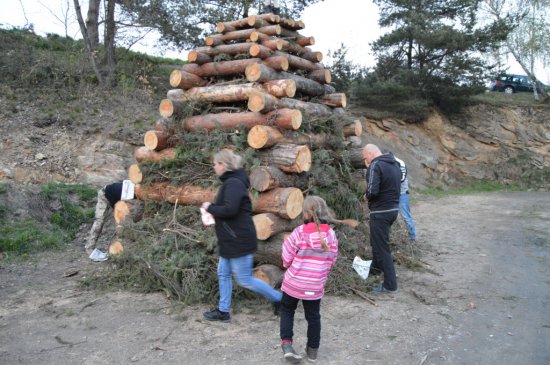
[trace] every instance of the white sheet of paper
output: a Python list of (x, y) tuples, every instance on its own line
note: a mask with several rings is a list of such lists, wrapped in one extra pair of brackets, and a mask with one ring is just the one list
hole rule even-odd
[(123, 183), (122, 191), (121, 196), (121, 200), (130, 200), (134, 199), (134, 189), (135, 185), (129, 180), (124, 180)]

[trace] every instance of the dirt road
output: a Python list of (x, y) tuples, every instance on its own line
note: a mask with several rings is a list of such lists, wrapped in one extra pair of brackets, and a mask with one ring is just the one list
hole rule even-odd
[[(550, 193), (523, 193), (490, 193), (432, 199), (413, 203), (413, 212), (420, 234), (418, 249), (430, 271), (419, 273), (397, 267), (401, 292), (392, 296), (372, 296), (377, 302), (374, 306), (359, 298), (326, 297), (322, 304), (322, 340), (318, 364), (522, 364), (550, 364)], [(175, 308), (159, 294), (141, 295), (124, 292), (97, 293), (78, 290), (77, 281), (92, 270), (100, 270), (109, 263), (94, 264), (85, 258), (81, 246), (62, 253), (44, 255), (35, 261), (16, 265), (0, 263), (0, 364), (282, 364), (277, 321), (267, 309), (257, 312), (245, 310), (234, 313), (230, 324), (203, 322), (200, 314), (209, 307)], [(297, 315), (295, 344), (301, 351), (305, 344), (305, 323), (301, 310)], [(68, 268), (79, 267), (77, 276), (63, 277)]]

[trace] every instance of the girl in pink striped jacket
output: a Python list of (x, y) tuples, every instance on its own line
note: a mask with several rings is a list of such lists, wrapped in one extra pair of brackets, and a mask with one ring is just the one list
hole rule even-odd
[(283, 293), (280, 310), (280, 334), (282, 341), (282, 347), (285, 359), (292, 363), (298, 363), (303, 358), (292, 348), (294, 314), (299, 301), (302, 300), (306, 319), (308, 323), (306, 353), (309, 361), (316, 361), (320, 340), (321, 323), (320, 318), (320, 303), (329, 273), (336, 260), (338, 253), (338, 241), (335, 233), (328, 223), (335, 221), (334, 216), (323, 199), (317, 196), (309, 196), (304, 200), (303, 209), (304, 224), (294, 229), (291, 235), (284, 241), (282, 249), (282, 257), (283, 265), (286, 269), (281, 289)]

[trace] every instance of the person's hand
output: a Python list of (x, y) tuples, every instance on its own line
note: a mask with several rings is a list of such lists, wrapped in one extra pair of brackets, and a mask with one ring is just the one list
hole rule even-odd
[(208, 208), (211, 204), (210, 202), (203, 202), (201, 206), (203, 209), (207, 210)]

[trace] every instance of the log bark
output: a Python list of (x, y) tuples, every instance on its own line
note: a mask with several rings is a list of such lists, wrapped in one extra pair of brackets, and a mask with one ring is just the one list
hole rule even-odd
[(117, 225), (121, 225), (126, 221), (130, 220), (134, 223), (140, 221), (143, 217), (144, 209), (144, 205), (142, 201), (136, 200), (128, 200), (124, 201), (120, 200), (115, 204), (114, 209), (114, 219)]
[(253, 27), (249, 29), (235, 30), (236, 31), (227, 32), (223, 34), (216, 34), (209, 36), (205, 38), (205, 44), (208, 46), (217, 46), (222, 44), (228, 41), (244, 41), (250, 38), (253, 32), (258, 33)]
[(206, 81), (197, 75), (180, 69), (175, 72), (170, 73), (170, 84), (174, 87), (184, 89), (188, 89), (193, 87), (206, 85)]
[(212, 201), (215, 199), (217, 189), (209, 189), (191, 185), (175, 186), (171, 185), (168, 183), (154, 183), (152, 184), (135, 186), (135, 194), (138, 199), (143, 200), (164, 201), (172, 203), (176, 203), (184, 205), (191, 205), (200, 206), (203, 202)]
[(252, 168), (250, 175), (250, 179), (251, 187), (257, 191), (261, 192), (280, 187), (296, 187), (300, 189), (306, 189), (308, 185), (308, 177), (304, 174), (286, 174), (274, 166), (260, 166)]
[(292, 231), (296, 226), (300, 224), (299, 222), (296, 222), (279, 217), (272, 213), (262, 213), (253, 216), (253, 220), (256, 230), (258, 240), (266, 240), (275, 235), (282, 232), (288, 231)]
[(266, 263), (276, 265), (282, 267), (282, 245), (284, 241), (291, 233), (289, 232), (282, 232), (264, 241), (260, 240), (258, 241), (257, 250), (254, 256), (255, 261), (259, 263)]
[(283, 278), (284, 272), (281, 268), (275, 265), (271, 264), (263, 264), (258, 266), (253, 269), (253, 276), (265, 282), (274, 288), (280, 286), (282, 282)]
[(237, 20), (224, 22), (220, 22), (216, 24), (216, 31), (221, 33), (226, 32), (233, 31), (239, 29), (251, 27), (248, 17), (246, 18), (239, 19)]
[(284, 172), (293, 173), (299, 173), (309, 171), (312, 165), (311, 152), (308, 146), (288, 144), (279, 144), (268, 150), (261, 151), (260, 156), (265, 163), (274, 165)]
[[(325, 84), (329, 84), (331, 81), (331, 74), (330, 70), (326, 69), (319, 69), (312, 71), (308, 74), (307, 73), (307, 78), (315, 81), (321, 84), (321, 85)], [(324, 85), (323, 87), (323, 94), (324, 92)]]
[(278, 80), (270, 80), (263, 83), (263, 89), (267, 91), (270, 94), (277, 97), (287, 97), (291, 98), (295, 96), (296, 90), (296, 83), (294, 80), (286, 79), (282, 79)]
[(367, 167), (365, 161), (362, 156), (362, 148), (352, 148), (348, 150), (346, 154), (349, 162), (354, 168), (360, 169), (364, 169)]
[(159, 107), (159, 114), (164, 118), (169, 118), (173, 116), (181, 115), (186, 109), (186, 103), (178, 100), (174, 100), (167, 98), (160, 101)]
[(271, 80), (284, 79), (290, 79), (296, 81), (296, 88), (298, 92), (311, 96), (320, 96), (325, 94), (325, 89), (323, 85), (313, 80), (301, 76), (286, 72), (278, 72), (273, 69), (262, 64), (253, 64), (246, 66), (245, 75), (248, 81), (253, 82), (257, 81), (259, 82), (263, 82)]
[(168, 133), (155, 130), (150, 130), (145, 133), (144, 138), (144, 146), (153, 151), (161, 151), (167, 148), (176, 146), (179, 142), (179, 138)]
[(280, 39), (268, 39), (261, 42), (262, 45), (271, 49), (274, 51), (279, 51), (283, 49), (284, 41)]
[(188, 118), (183, 121), (183, 127), (187, 132), (211, 131), (215, 129), (233, 129), (243, 125), (245, 128), (249, 129), (256, 125), (275, 125), (287, 129), (292, 129), (296, 130), (300, 127), (302, 120), (302, 115), (300, 111), (296, 110), (284, 108), (265, 114), (254, 112), (232, 113), (223, 113), (200, 115)]
[(295, 99), (289, 98), (281, 98), (278, 103), (278, 107), (283, 108), (287, 108), (300, 110), (307, 115), (318, 117), (329, 117), (333, 115), (332, 108), (322, 104), (310, 102), (306, 102)]
[(336, 93), (332, 94), (326, 94), (320, 97), (320, 98), (319, 102), (323, 104), (335, 107), (338, 107), (345, 108), (347, 104), (347, 98), (345, 93)]
[(286, 40), (281, 40), (281, 48), (278, 50), (286, 51), (291, 54), (299, 56), (304, 59), (308, 60), (314, 63), (319, 63), (323, 59), (322, 52), (315, 52), (310, 49), (306, 47), (303, 47), (298, 44), (294, 42), (290, 42)]
[(302, 213), (302, 209), (304, 198), (300, 189), (293, 187), (286, 188), (276, 188), (262, 193), (257, 196), (253, 196), (252, 203), (254, 213), (274, 213), (281, 217), (289, 219), (294, 219)]
[(273, 55), (274, 51), (269, 48), (259, 44), (252, 44), (252, 45), (249, 50), (249, 53), (252, 57), (264, 59)]
[(295, 69), (301, 70), (312, 71), (316, 71), (324, 68), (323, 67), (322, 64), (313, 62), (307, 59), (294, 55), (286, 53), (280, 52), (275, 52), (274, 55), (279, 56), (284, 55), (288, 58), (289, 66)]
[(179, 87), (179, 79), (182, 77), (177, 74), (180, 70), (183, 71), (194, 74), (201, 77), (224, 76), (243, 75), (247, 66), (254, 63), (259, 63), (263, 61), (259, 58), (248, 58), (250, 59), (245, 59), (226, 61), (212, 62), (199, 65), (192, 63), (187, 64), (182, 66), (181, 69), (177, 69), (172, 72), (170, 76), (170, 85), (175, 88)]
[(289, 62), (287, 57), (279, 55), (274, 55), (276, 56), (271, 56), (264, 59), (263, 59), (262, 63), (271, 68), (278, 71), (287, 71), (289, 67)]
[(176, 148), (168, 148), (158, 152), (152, 151), (148, 147), (143, 146), (138, 148), (134, 152), (134, 157), (137, 162), (157, 162), (165, 160), (174, 160), (176, 157)]
[(248, 134), (247, 139), (249, 146), (255, 149), (259, 149), (268, 148), (277, 144), (289, 144), (306, 145), (312, 149), (317, 149), (327, 147), (330, 142), (331, 136), (324, 134), (301, 133), (297, 131), (293, 131), (281, 130), (275, 127), (258, 125), (251, 128)]
[(205, 55), (211, 58), (216, 56), (220, 54), (225, 54), (233, 56), (240, 54), (249, 54), (250, 50), (250, 47), (256, 43), (247, 42), (249, 43), (237, 43), (224, 45), (220, 45), (215, 47), (199, 47), (193, 50), (188, 53), (188, 62), (200, 63), (195, 59), (201, 55)]
[(166, 133), (172, 135), (176, 134), (176, 125), (173, 121), (173, 120), (165, 118), (160, 118), (155, 122), (154, 129), (160, 132)]
[(143, 178), (143, 173), (139, 165), (140, 164), (131, 164), (128, 170), (128, 175), (131, 182), (135, 184), (139, 184), (142, 182)]

